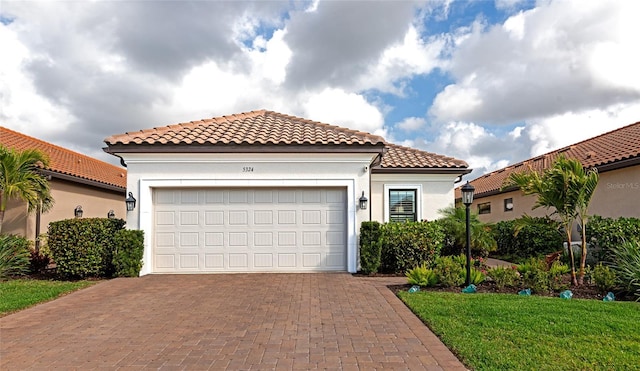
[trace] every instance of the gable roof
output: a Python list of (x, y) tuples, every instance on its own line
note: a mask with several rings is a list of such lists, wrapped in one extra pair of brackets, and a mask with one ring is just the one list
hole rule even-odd
[(0, 126), (0, 143), (6, 147), (21, 151), (27, 149), (35, 149), (39, 150), (48, 156), (50, 161), (49, 166), (42, 168), (45, 173), (60, 178), (72, 181), (118, 191), (125, 191), (127, 181), (125, 169), (118, 167), (96, 159), (35, 138), (26, 135)]
[(366, 152), (377, 153), (383, 156), (381, 162), (372, 168), (372, 172), (382, 172), (402, 169), (412, 171), (437, 168), (465, 172), (468, 165), (463, 161), (431, 153), (387, 143), (381, 136), (266, 110), (260, 110), (177, 124), (110, 136), (104, 140), (108, 147), (104, 150), (112, 154), (132, 152), (255, 152), (280, 152), (285, 153), (308, 152)]
[[(600, 173), (616, 169), (640, 164), (640, 121), (632, 124), (565, 147), (506, 167), (484, 175), (470, 182), (475, 188), (475, 197), (481, 197), (501, 193), (501, 187), (510, 174), (530, 170), (541, 171), (551, 166), (557, 157), (561, 155), (579, 160), (585, 168), (597, 167)], [(456, 190), (456, 198), (460, 198), (460, 186)]]

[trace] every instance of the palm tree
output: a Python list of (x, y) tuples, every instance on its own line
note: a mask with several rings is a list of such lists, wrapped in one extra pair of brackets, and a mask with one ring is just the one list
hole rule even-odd
[(576, 212), (578, 221), (581, 227), (581, 253), (580, 270), (578, 276), (578, 282), (581, 286), (584, 281), (586, 262), (587, 248), (586, 225), (589, 217), (588, 212), (588, 208), (592, 197), (598, 184), (599, 176), (598, 172), (596, 168), (585, 170), (578, 161), (579, 168), (573, 169), (575, 186), (578, 191), (576, 206)]
[(551, 216), (557, 217), (560, 227), (565, 235), (570, 259), (572, 285), (578, 285), (576, 274), (574, 255), (571, 246), (571, 228), (576, 218), (581, 222), (583, 231), (582, 254), (580, 268), (581, 284), (583, 280), (586, 261), (586, 242), (585, 225), (587, 221), (587, 212), (589, 203), (597, 184), (597, 172), (592, 170), (586, 171), (578, 160), (559, 156), (552, 166), (540, 173), (532, 170), (525, 172), (511, 174), (504, 184), (502, 189), (514, 186), (520, 188), (525, 195), (537, 195), (537, 199), (532, 209), (543, 207), (547, 209), (553, 209)]
[(50, 192), (49, 184), (45, 176), (38, 171), (39, 166), (48, 166), (48, 160), (47, 156), (38, 150), (28, 149), (22, 151), (18, 151), (0, 146), (0, 233), (1, 231), (5, 213), (8, 202), (12, 199), (20, 199), (27, 203), (29, 213), (39, 208), (43, 212), (48, 211), (53, 205), (53, 199)]
[[(448, 207), (438, 211), (442, 217), (441, 222), (453, 239), (453, 242), (456, 247), (464, 247), (466, 244), (466, 212), (464, 208), (460, 207)], [(481, 222), (477, 213), (470, 211), (470, 247), (475, 250), (490, 252), (496, 250), (497, 244), (490, 230), (490, 225)]]

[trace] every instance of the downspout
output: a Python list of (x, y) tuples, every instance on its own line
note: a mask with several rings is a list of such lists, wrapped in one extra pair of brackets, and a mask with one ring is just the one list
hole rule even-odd
[(36, 213), (35, 224), (35, 250), (36, 254), (39, 254), (40, 248), (40, 234), (41, 214), (41, 203), (39, 203), (37, 207)]

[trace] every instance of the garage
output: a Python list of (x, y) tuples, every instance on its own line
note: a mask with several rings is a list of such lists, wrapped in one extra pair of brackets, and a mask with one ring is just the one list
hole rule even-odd
[(346, 188), (291, 187), (287, 188), (156, 188), (152, 190), (153, 208), (152, 272), (167, 273), (283, 271), (347, 271), (347, 215)]

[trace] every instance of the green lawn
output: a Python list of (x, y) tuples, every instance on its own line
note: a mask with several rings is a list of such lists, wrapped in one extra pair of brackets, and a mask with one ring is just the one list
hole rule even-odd
[(422, 291), (417, 293), (400, 292), (399, 296), (466, 365), (475, 370), (640, 370), (640, 303), (630, 302), (605, 302), (594, 300), (564, 300), (559, 298), (497, 294), (464, 294)]
[(74, 291), (92, 285), (98, 281), (77, 281), (73, 282), (24, 279), (17, 279), (3, 282), (0, 282), (0, 316), (29, 307), (36, 304), (54, 299), (66, 293)]

